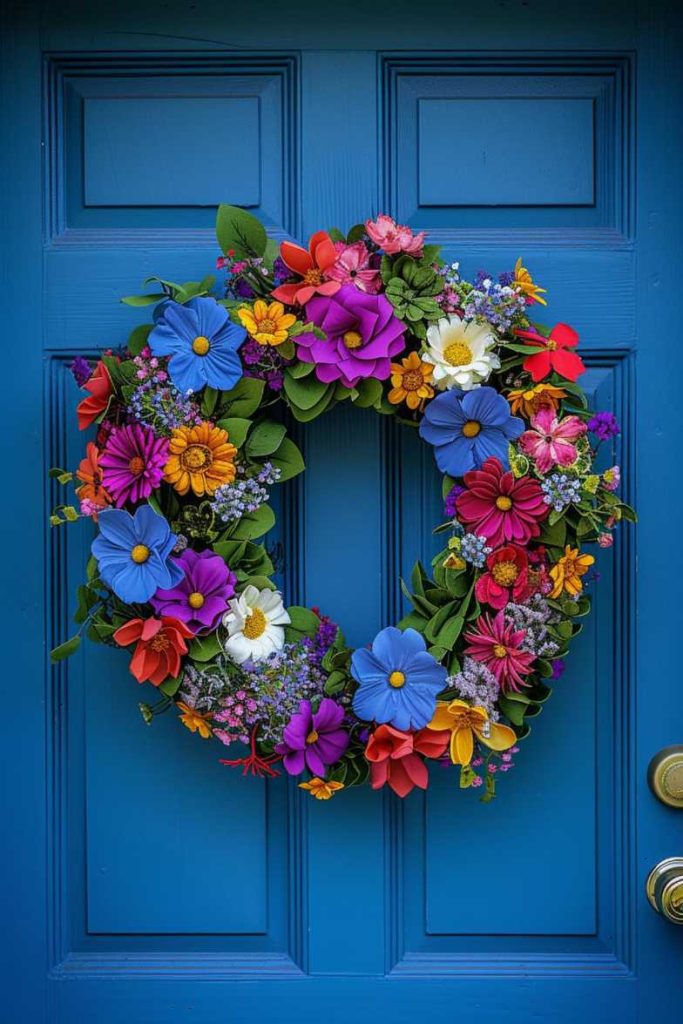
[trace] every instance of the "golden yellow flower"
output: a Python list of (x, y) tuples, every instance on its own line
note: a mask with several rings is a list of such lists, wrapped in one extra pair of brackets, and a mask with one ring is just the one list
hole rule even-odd
[(554, 584), (550, 597), (557, 598), (565, 591), (572, 597), (580, 595), (583, 589), (583, 584), (581, 578), (595, 562), (594, 555), (579, 553), (579, 548), (572, 548), (568, 544), (565, 548), (565, 553), (551, 569), (549, 574)]
[(461, 699), (448, 702), (438, 700), (435, 713), (427, 728), (437, 731), (447, 730), (451, 733), (450, 746), (450, 754), (453, 764), (468, 765), (471, 761), (474, 749), (474, 735), (483, 744), (496, 751), (503, 751), (513, 746), (517, 738), (513, 729), (503, 724), (491, 722), (485, 708), (478, 706), (471, 706)]
[(236, 475), (234, 460), (237, 450), (228, 440), (228, 432), (207, 422), (191, 427), (183, 426), (173, 430), (169, 446), (170, 454), (165, 467), (164, 479), (183, 496), (191, 489), (196, 496), (213, 495), (219, 486), (233, 481)]
[(206, 716), (182, 702), (177, 702), (176, 706), (181, 713), (180, 718), (183, 725), (193, 733), (198, 732), (203, 739), (207, 739), (211, 737), (212, 733), (211, 727), (206, 720)]
[(434, 389), (430, 384), (433, 372), (433, 366), (425, 363), (421, 360), (417, 352), (412, 352), (399, 363), (391, 363), (391, 379), (392, 389), (388, 395), (388, 399), (391, 404), (399, 404), (404, 401), (410, 410), (415, 410), (422, 406), (425, 400), (434, 397)]
[(238, 315), (243, 325), (254, 340), (262, 345), (278, 346), (288, 338), (288, 331), (296, 321), (295, 315), (285, 312), (284, 306), (279, 301), (274, 301), (269, 304), (262, 299), (257, 299), (251, 308), (245, 307), (238, 309)]
[(516, 262), (514, 270), (514, 278), (512, 286), (526, 296), (543, 305), (547, 305), (546, 300), (541, 297), (541, 293), (545, 293), (547, 290), (535, 284), (528, 269), (522, 265), (522, 258), (520, 257)]
[(563, 388), (545, 383), (541, 383), (529, 388), (512, 390), (508, 393), (507, 398), (511, 406), (511, 413), (515, 415), (520, 412), (529, 419), (544, 407), (552, 408), (555, 412), (559, 405), (560, 400), (566, 397), (567, 393)]
[(326, 781), (318, 777), (314, 777), (310, 781), (299, 784), (299, 788), (307, 791), (318, 800), (328, 800), (338, 791), (344, 788), (344, 784), (340, 782), (330, 781)]

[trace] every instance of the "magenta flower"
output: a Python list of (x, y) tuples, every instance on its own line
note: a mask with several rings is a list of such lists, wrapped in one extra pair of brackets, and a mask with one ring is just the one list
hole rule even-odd
[(158, 615), (172, 616), (187, 624), (195, 633), (208, 633), (215, 629), (224, 613), (228, 610), (228, 600), (235, 595), (236, 576), (225, 563), (222, 557), (211, 551), (196, 552), (187, 548), (178, 557), (170, 559), (184, 572), (184, 579), (171, 590), (158, 589), (149, 601)]
[(347, 387), (352, 388), (363, 378), (387, 379), (391, 372), (391, 359), (405, 348), (404, 333), (407, 326), (394, 316), (393, 307), (383, 295), (369, 295), (350, 285), (343, 285), (335, 295), (314, 297), (306, 305), (306, 317), (325, 332), (326, 339), (318, 339), (311, 333), (301, 334), (296, 338), (299, 360), (316, 364), (315, 374), (320, 381), (327, 383), (339, 380)]
[(114, 428), (108, 436), (105, 447), (99, 457), (99, 465), (103, 471), (103, 486), (112, 496), (117, 507), (123, 507), (127, 502), (136, 503), (148, 498), (154, 489), (158, 487), (162, 479), (169, 452), (168, 441), (164, 438), (158, 438), (150, 427), (136, 423)]
[(420, 232), (415, 236), (409, 227), (397, 224), (392, 218), (381, 213), (375, 221), (369, 220), (365, 222), (365, 228), (371, 240), (389, 255), (404, 253), (420, 258), (422, 254), (425, 236), (425, 232)]
[(518, 442), (520, 449), (527, 455), (534, 459), (539, 472), (546, 473), (555, 465), (567, 467), (576, 461), (577, 451), (574, 442), (587, 431), (586, 424), (575, 415), (567, 416), (559, 420), (554, 410), (548, 406), (540, 409), (531, 419), (531, 429), (524, 432)]
[(283, 741), (275, 747), (276, 753), (282, 754), (285, 770), (291, 775), (299, 775), (306, 767), (314, 775), (323, 777), (328, 767), (336, 762), (345, 752), (349, 743), (349, 735), (342, 726), (345, 713), (343, 708), (333, 700), (327, 697), (322, 699), (318, 712), (313, 713), (310, 701), (305, 700), (300, 703), (299, 712), (292, 716), (283, 733)]
[(326, 278), (338, 281), (343, 284), (353, 285), (360, 290), (374, 295), (381, 289), (381, 277), (378, 269), (373, 269), (370, 264), (370, 254), (365, 244), (361, 240), (349, 245), (340, 242), (335, 244), (335, 250), (337, 254), (336, 262), (326, 271)]
[(464, 652), (475, 660), (484, 664), (495, 676), (502, 689), (510, 689), (518, 692), (525, 684), (525, 678), (530, 672), (535, 655), (521, 649), (521, 644), (525, 638), (525, 630), (516, 630), (514, 624), (506, 620), (504, 610), (500, 610), (493, 619), (487, 615), (480, 616), (476, 623), (476, 632), (465, 633), (465, 640), (469, 643)]

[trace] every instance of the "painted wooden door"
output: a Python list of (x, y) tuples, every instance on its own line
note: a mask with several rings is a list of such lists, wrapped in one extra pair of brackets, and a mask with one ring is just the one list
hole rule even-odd
[[(683, 741), (683, 700), (678, 679), (681, 557), (677, 536), (680, 349), (677, 280), (681, 264), (680, 22), (665, 3), (552, 2), (315, 3), (81, 3), (6, 5), (3, 72), (3, 555), (7, 600), (3, 621), (4, 936), (2, 1018), (10, 1022), (283, 1022), (409, 1020), (604, 1022), (672, 1019), (679, 1007), (683, 934), (645, 904), (644, 879), (656, 860), (683, 852), (683, 818), (656, 802), (645, 784), (646, 764), (659, 747)], [(66, 631), (71, 592), (88, 548), (85, 529), (44, 538), (47, 502), (42, 469), (76, 457), (70, 358), (123, 341), (136, 315), (116, 302), (150, 274), (183, 279), (210, 271), (217, 255), (210, 225), (219, 201), (245, 205), (279, 235), (305, 239), (316, 227), (349, 224), (378, 209), (431, 233), (466, 270), (507, 268), (522, 254), (549, 291), (551, 319), (569, 321), (580, 331), (593, 401), (622, 420), (621, 461), (642, 518), (637, 534), (625, 530), (603, 562), (596, 611), (561, 682), (492, 805), (484, 806), (436, 772), (429, 792), (401, 802), (363, 790), (321, 805), (279, 781), (243, 780), (218, 767), (213, 754), (163, 717), (149, 730), (137, 715), (138, 694), (120, 655), (92, 649), (50, 674), (44, 647)], [(308, 473), (286, 498), (284, 587), (290, 600), (316, 604), (342, 622), (352, 643), (363, 644), (399, 613), (398, 577), (419, 554), (426, 558), (439, 500), (430, 455), (370, 414), (340, 408), (303, 434)]]

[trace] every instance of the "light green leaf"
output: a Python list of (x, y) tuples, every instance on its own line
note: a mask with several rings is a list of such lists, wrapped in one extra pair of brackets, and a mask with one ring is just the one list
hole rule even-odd
[(241, 258), (261, 257), (265, 254), (268, 239), (265, 228), (258, 219), (241, 208), (224, 204), (218, 206), (216, 225), (216, 234), (219, 246), (225, 255), (232, 249), (235, 255)]
[(252, 457), (256, 457), (270, 455), (278, 449), (286, 433), (285, 425), (270, 421), (265, 421), (256, 425), (249, 438), (246, 447), (247, 454)]
[(218, 421), (217, 426), (227, 431), (229, 441), (239, 449), (243, 445), (252, 424), (250, 419), (239, 417), (229, 417)]

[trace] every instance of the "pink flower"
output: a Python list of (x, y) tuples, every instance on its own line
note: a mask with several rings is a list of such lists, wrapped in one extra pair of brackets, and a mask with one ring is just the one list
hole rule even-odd
[(598, 545), (602, 548), (608, 548), (612, 546), (613, 542), (613, 538), (611, 534), (607, 532), (601, 532), (598, 536)]
[(426, 232), (420, 232), (415, 236), (409, 227), (397, 224), (392, 218), (381, 213), (374, 222), (370, 220), (365, 222), (365, 228), (371, 240), (389, 255), (394, 255), (400, 253), (406, 253), (417, 258), (421, 257)]
[(361, 240), (349, 245), (339, 242), (335, 243), (335, 250), (337, 254), (336, 262), (324, 272), (326, 277), (340, 282), (344, 284), (351, 284), (362, 291), (374, 294), (380, 291), (381, 281), (379, 270), (370, 268), (370, 254), (365, 244)]
[(480, 616), (476, 622), (477, 631), (464, 634), (468, 644), (465, 653), (485, 665), (496, 677), (501, 688), (518, 692), (525, 684), (524, 676), (529, 674), (535, 655), (522, 650), (520, 646), (526, 635), (524, 630), (516, 630), (513, 623), (506, 622), (504, 610), (500, 610), (494, 618), (487, 615)]
[(519, 447), (527, 455), (534, 459), (539, 472), (546, 473), (555, 465), (568, 466), (575, 462), (577, 455), (576, 445), (572, 443), (587, 430), (586, 424), (575, 415), (571, 415), (559, 420), (554, 410), (550, 407), (542, 407), (531, 419), (531, 429), (523, 433), (519, 439)]
[(150, 427), (135, 423), (114, 428), (108, 438), (104, 449), (99, 458), (99, 464), (103, 471), (103, 485), (112, 496), (117, 507), (121, 508), (128, 502), (136, 503), (149, 497), (153, 490), (158, 487), (163, 477), (165, 465), (168, 459), (168, 439), (158, 438)]
[(549, 512), (539, 482), (528, 476), (516, 479), (511, 471), (505, 471), (497, 458), (489, 457), (480, 469), (467, 472), (463, 477), (466, 488), (456, 499), (457, 518), (474, 533), (485, 536), (493, 548), (511, 542), (524, 545), (533, 537), (537, 537), (541, 533), (540, 522), (546, 518)]

